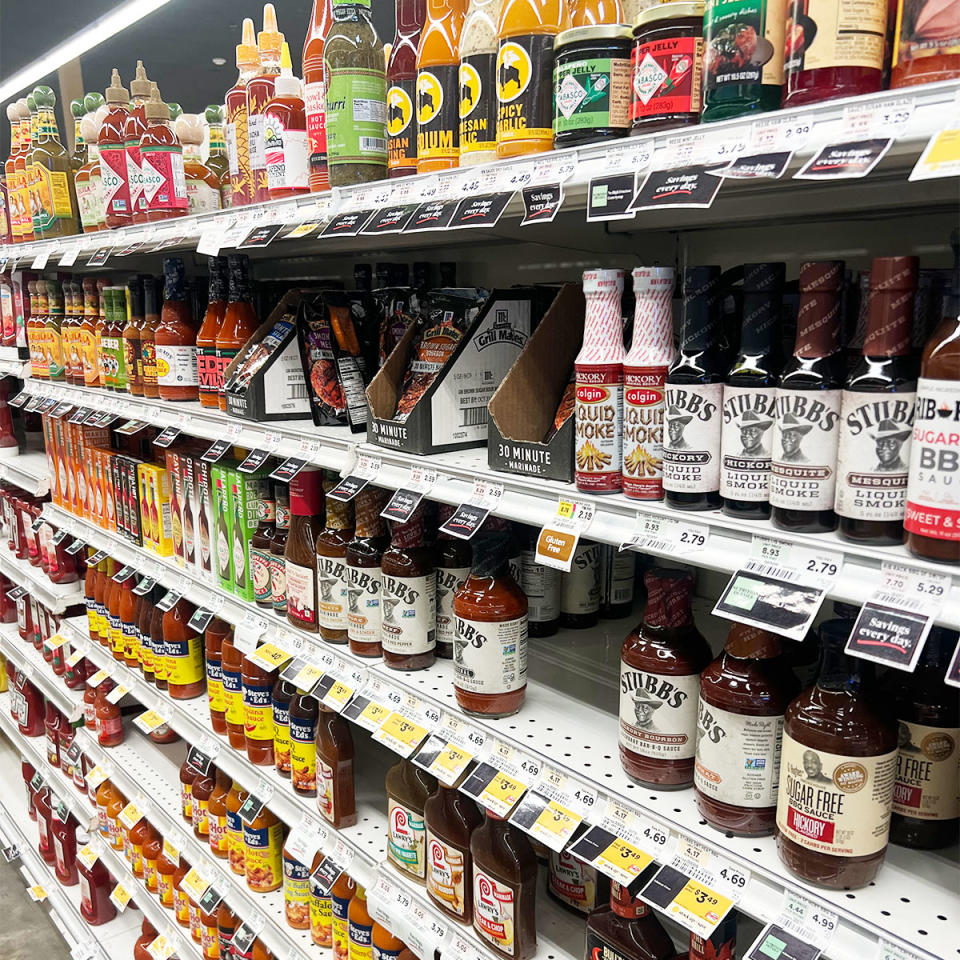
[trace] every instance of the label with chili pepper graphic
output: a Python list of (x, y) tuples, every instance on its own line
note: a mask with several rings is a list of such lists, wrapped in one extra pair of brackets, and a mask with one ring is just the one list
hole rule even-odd
[(554, 80), (556, 94), (554, 121), (556, 135), (583, 130), (596, 130), (608, 128), (627, 128), (629, 120), (631, 63), (626, 59), (592, 58), (557, 64)]
[(632, 52), (632, 85), (630, 115), (632, 121), (678, 114), (698, 114), (701, 106), (701, 62), (703, 47), (703, 39), (691, 37), (678, 37), (637, 44)]

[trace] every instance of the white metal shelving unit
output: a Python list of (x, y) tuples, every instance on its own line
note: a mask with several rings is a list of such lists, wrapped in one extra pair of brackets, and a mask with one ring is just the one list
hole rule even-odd
[(14, 456), (0, 458), (0, 480), (12, 483), (34, 496), (43, 497), (49, 493), (48, 467), (45, 452), (41, 450), (25, 450)]
[(0, 546), (0, 571), (17, 586), (24, 586), (53, 613), (61, 613), (71, 605), (82, 602), (81, 586), (77, 583), (67, 584), (54, 584), (46, 577), (41, 568), (32, 566), (27, 560), (20, 560), (8, 547), (4, 541)]

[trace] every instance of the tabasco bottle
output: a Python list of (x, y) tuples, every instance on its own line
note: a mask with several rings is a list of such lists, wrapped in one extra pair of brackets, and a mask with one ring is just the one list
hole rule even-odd
[(467, 0), (427, 0), (426, 18), (420, 38), (417, 57), (416, 105), (417, 127), (417, 172), (422, 173), (453, 168), (459, 166), (459, 96), (449, 95), (454, 91), (459, 92), (459, 42)]
[(674, 358), (672, 301), (675, 283), (675, 270), (665, 267), (637, 267), (632, 272), (635, 305), (632, 344), (623, 361), (624, 383), (622, 464), (623, 494), (632, 499), (658, 500), (663, 498), (662, 466), (665, 377)]
[(333, 18), (331, 0), (314, 0), (310, 24), (302, 54), (302, 68), (309, 151), (309, 188), (312, 193), (329, 189), (329, 179), (326, 154), (326, 86), (323, 63), (323, 52), (326, 35)]
[(207, 308), (196, 341), (199, 398), (201, 406), (215, 409), (219, 407), (220, 368), (216, 355), (216, 340), (222, 325), (227, 305), (227, 258), (218, 256), (208, 258), (209, 279)]
[(583, 273), (583, 288), (586, 301), (583, 344), (575, 362), (576, 379), (575, 444), (577, 490), (602, 494), (619, 492), (622, 485), (623, 361), (624, 355), (620, 304), (624, 281), (624, 270), (588, 270)]
[(347, 547), (354, 535), (353, 503), (332, 500), (327, 494), (338, 485), (339, 479), (333, 471), (326, 471), (323, 482), (326, 512), (325, 525), (316, 538), (319, 630), (323, 639), (333, 643), (346, 643), (348, 626), (348, 588), (346, 564)]
[(56, 96), (51, 88), (41, 85), (36, 88), (33, 95), (38, 109), (38, 137), (32, 142), (31, 159), (38, 184), (37, 194), (39, 205), (34, 214), (34, 234), (36, 239), (74, 235), (80, 232), (77, 202), (69, 154), (60, 140), (55, 113)]
[(266, 3), (263, 9), (263, 29), (258, 33), (257, 40), (259, 66), (256, 75), (249, 80), (246, 87), (246, 96), (249, 154), (253, 189), (252, 202), (264, 202), (270, 199), (265, 150), (266, 121), (265, 108), (274, 95), (275, 80), (280, 74), (284, 35), (278, 31), (275, 9), (273, 3)]
[(249, 259), (245, 254), (230, 254), (228, 258), (228, 300), (223, 320), (217, 333), (216, 345), (218, 402), (221, 410), (226, 411), (226, 395), (224, 391), (224, 374), (231, 361), (257, 329), (258, 319), (253, 306), (249, 275)]
[(839, 532), (846, 539), (874, 545), (900, 545), (903, 539), (903, 520), (906, 501), (910, 443), (916, 397), (916, 369), (910, 356), (914, 298), (917, 282), (918, 260), (913, 257), (874, 257), (870, 272), (867, 325), (863, 346), (863, 356), (848, 376), (842, 392), (835, 501)]
[(242, 42), (236, 46), (236, 62), (239, 72), (237, 83), (226, 93), (226, 143), (232, 192), (232, 206), (240, 206), (252, 203), (254, 199), (254, 190), (250, 166), (247, 103), (247, 85), (259, 69), (259, 55), (255, 41), (254, 23), (252, 19), (244, 18), (242, 25)]
[(215, 104), (206, 106), (205, 116), (208, 126), (208, 133), (209, 148), (206, 166), (214, 172), (218, 179), (218, 189), (221, 208), (229, 208), (232, 204), (232, 188), (230, 176), (230, 166), (226, 145), (223, 106)]
[(144, 109), (147, 126), (140, 139), (143, 200), (145, 204), (144, 219), (151, 222), (184, 215), (189, 207), (183, 161), (183, 150), (170, 125), (170, 108), (160, 98), (155, 83)]
[(105, 225), (110, 228), (124, 226), (131, 222), (132, 217), (127, 169), (127, 156), (124, 131), (128, 114), (129, 93), (122, 83), (118, 70), (113, 68), (111, 84), (105, 91), (105, 95), (108, 111), (102, 123), (97, 142), (100, 159), (102, 189), (105, 203)]
[(146, 222), (147, 200), (144, 194), (144, 185), (140, 146), (140, 140), (147, 127), (145, 112), (145, 105), (152, 93), (152, 85), (146, 74), (142, 61), (137, 60), (136, 77), (130, 82), (130, 110), (125, 122), (123, 131), (127, 166), (127, 175), (130, 197), (131, 218), (133, 222)]
[(396, 31), (387, 65), (387, 87), (388, 176), (392, 178), (417, 173), (417, 126), (414, 107), (417, 76), (417, 52), (426, 15), (426, 0), (396, 0)]
[(782, 366), (780, 324), (785, 267), (784, 263), (753, 263), (744, 265), (742, 320), (739, 355), (727, 374), (724, 385), (721, 430), (720, 492), (723, 501), (723, 512), (730, 516), (748, 519), (767, 519), (770, 513), (768, 489), (771, 462), (776, 384)]
[(284, 554), (287, 599), (286, 610), (288, 620), (294, 625), (311, 632), (318, 632), (316, 578), (317, 562), (315, 546), (317, 537), (322, 530), (323, 504), (322, 475), (321, 470), (308, 467), (301, 471), (290, 483), (290, 523)]
[(843, 382), (843, 356), (840, 347), (840, 297), (844, 274), (843, 261), (807, 262), (800, 269), (800, 294), (794, 355), (787, 362), (778, 382), (770, 486), (771, 519), (776, 527), (806, 533), (826, 532), (836, 528), (834, 505), (837, 457), (840, 429), (841, 386)]
[(300, 81), (293, 76), (288, 45), (285, 41), (282, 46), (281, 71), (275, 81), (273, 95), (264, 108), (264, 143), (267, 183), (269, 199), (279, 199), (309, 192), (309, 149), (307, 119)]

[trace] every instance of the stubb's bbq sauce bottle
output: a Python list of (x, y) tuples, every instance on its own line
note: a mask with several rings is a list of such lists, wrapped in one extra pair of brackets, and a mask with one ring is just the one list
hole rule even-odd
[(723, 393), (723, 357), (720, 344), (720, 268), (715, 266), (700, 266), (686, 269), (684, 277), (684, 307), (679, 352), (666, 378), (666, 401), (663, 464), (663, 482), (667, 503), (679, 509), (704, 510), (720, 507), (720, 411)]
[(739, 355), (727, 375), (723, 390), (721, 441), (720, 492), (723, 501), (723, 512), (729, 516), (746, 519), (768, 519), (770, 514), (768, 486), (770, 474), (776, 386), (782, 365), (780, 342), (780, 320), (786, 264), (772, 262), (744, 264), (742, 325)]
[(380, 657), (382, 652), (380, 640), (380, 622), (381, 562), (383, 553), (389, 542), (385, 521), (380, 515), (386, 500), (385, 491), (368, 485), (357, 496), (355, 502), (355, 533), (346, 550), (347, 604), (347, 634), (351, 652), (363, 657)]
[(690, 571), (659, 567), (646, 572), (647, 603), (641, 623), (625, 638), (621, 653), (619, 727), (620, 759), (628, 776), (639, 783), (667, 789), (685, 787), (693, 782), (700, 673), (712, 659), (708, 645), (693, 623), (691, 601), (694, 579)]
[(841, 387), (843, 380), (843, 356), (840, 347), (840, 296), (844, 275), (843, 261), (807, 262), (801, 267), (799, 304), (794, 355), (786, 364), (777, 388), (770, 490), (771, 516), (775, 527), (809, 533), (832, 531), (836, 525), (836, 516), (833, 510), (840, 425)]
[(883, 257), (871, 261), (867, 323), (862, 357), (847, 379), (842, 396), (835, 505), (841, 535), (850, 540), (877, 545), (889, 545), (902, 543), (910, 445), (916, 396), (915, 368), (910, 355), (914, 296), (916, 290), (918, 262), (915, 257)]
[(621, 308), (624, 274), (623, 270), (590, 270), (583, 273), (583, 289), (586, 302), (583, 345), (575, 361), (576, 392), (575, 423), (576, 486), (581, 491), (603, 494), (620, 492), (622, 483), (623, 360), (624, 356)]

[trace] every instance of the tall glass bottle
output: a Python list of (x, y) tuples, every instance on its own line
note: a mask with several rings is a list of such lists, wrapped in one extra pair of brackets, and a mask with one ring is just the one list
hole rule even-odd
[(326, 84), (324, 75), (323, 54), (326, 36), (333, 18), (332, 0), (314, 0), (309, 27), (302, 55), (302, 70), (304, 99), (306, 107), (309, 157), (309, 182), (311, 192), (320, 192), (329, 189), (329, 176), (326, 152)]
[(248, 141), (253, 192), (253, 202), (264, 202), (270, 199), (267, 176), (265, 145), (266, 119), (264, 109), (273, 96), (275, 80), (280, 75), (282, 48), (284, 36), (277, 28), (276, 14), (273, 3), (265, 3), (263, 10), (263, 29), (258, 33), (257, 40), (259, 66), (256, 75), (248, 81), (246, 88)]
[(339, 479), (335, 472), (326, 471), (323, 482), (326, 514), (324, 527), (317, 536), (315, 544), (317, 557), (318, 617), (319, 631), (322, 638), (333, 643), (347, 643), (348, 585), (345, 559), (348, 545), (354, 535), (353, 503), (334, 500), (325, 495), (338, 484)]
[(229, 289), (227, 306), (216, 339), (217, 380), (219, 409), (226, 411), (226, 397), (223, 387), (225, 370), (242, 347), (257, 329), (258, 320), (253, 306), (249, 275), (249, 258), (242, 254), (231, 254), (228, 258)]
[(497, 157), (497, 40), (498, 23), (504, 0), (469, 0), (459, 44), (460, 61), (459, 72), (460, 107), (459, 148), (459, 166), (466, 166), (495, 161)]
[(126, 387), (128, 392), (135, 396), (143, 396), (143, 367), (141, 343), (141, 328), (144, 321), (144, 297), (142, 280), (137, 276), (131, 276), (126, 283), (126, 296), (129, 307), (129, 315), (121, 333), (124, 361), (126, 372)]
[(232, 206), (232, 186), (230, 174), (230, 164), (227, 152), (224, 123), (224, 111), (222, 105), (212, 104), (206, 107), (205, 114), (209, 132), (209, 149), (206, 166), (212, 170), (218, 179), (218, 191), (221, 209)]
[(151, 82), (147, 76), (142, 61), (137, 60), (136, 77), (130, 83), (131, 102), (128, 115), (124, 124), (124, 139), (127, 167), (127, 175), (130, 197), (131, 218), (133, 222), (146, 222), (147, 199), (144, 193), (144, 183), (140, 149), (140, 140), (146, 129), (145, 105), (151, 94)]
[(253, 20), (245, 17), (242, 23), (242, 41), (236, 48), (236, 63), (239, 73), (236, 83), (227, 92), (225, 97), (226, 111), (226, 143), (232, 192), (232, 206), (240, 206), (253, 203), (254, 189), (250, 166), (247, 102), (247, 85), (256, 74), (259, 64), (259, 55), (255, 41), (255, 30)]
[(270, 546), (270, 565), (271, 603), (273, 611), (276, 615), (285, 617), (287, 607), (285, 549), (289, 531), (290, 513), (289, 491), (286, 484), (278, 483), (275, 488), (276, 504), (275, 530)]
[(796, 338), (793, 357), (787, 361), (777, 386), (772, 465), (769, 491), (773, 524), (782, 529), (810, 533), (831, 531), (836, 527), (836, 516), (833, 510), (840, 425), (841, 388), (843, 381), (843, 358), (840, 346), (840, 296), (844, 275), (843, 261), (807, 262), (801, 268)]
[[(160, 399), (177, 401), (198, 399), (198, 389), (196, 339), (198, 327), (193, 318), (186, 290), (184, 265), (182, 259), (173, 257), (164, 259), (164, 300), (160, 318), (155, 334), (158, 391)], [(145, 374), (145, 395), (148, 381)]]
[(88, 156), (82, 130), (82, 120), (85, 113), (83, 98), (77, 98), (70, 101), (70, 112), (74, 119), (74, 143), (73, 150), (70, 155), (70, 177), (75, 180), (76, 174), (87, 161)]
[(150, 398), (159, 398), (159, 389), (157, 363), (156, 332), (161, 320), (161, 293), (157, 281), (154, 277), (148, 276), (144, 278), (144, 322), (141, 328), (141, 351), (143, 366), (143, 384), (144, 396)]
[(385, 521), (380, 515), (386, 499), (384, 491), (368, 485), (355, 498), (355, 523), (354, 536), (347, 546), (345, 558), (347, 583), (347, 634), (351, 652), (362, 657), (380, 657), (382, 652), (380, 640), (380, 603), (381, 581), (380, 565), (383, 553), (389, 542)]
[(426, 17), (426, 0), (396, 0), (396, 31), (387, 66), (387, 98), (388, 174), (391, 178), (415, 174), (417, 170), (417, 128), (415, 104), (416, 100), (417, 56), (421, 33)]
[(271, 562), (270, 545), (275, 534), (276, 502), (273, 492), (272, 481), (267, 481), (267, 487), (263, 495), (257, 500), (257, 513), (258, 525), (251, 538), (249, 547), (251, 578), (254, 590), (254, 599), (257, 606), (266, 609), (272, 609)]
[(34, 90), (33, 96), (38, 108), (38, 138), (32, 143), (31, 156), (35, 178), (38, 182), (37, 199), (39, 204), (33, 215), (34, 239), (69, 236), (80, 232), (75, 186), (70, 166), (70, 155), (60, 140), (55, 113), (56, 96), (51, 88), (41, 85)]
[(222, 325), (227, 306), (227, 258), (218, 256), (208, 258), (209, 281), (207, 306), (203, 321), (197, 334), (196, 345), (199, 399), (201, 406), (215, 409), (219, 407), (220, 366), (216, 354), (216, 341)]
[(725, 515), (745, 519), (768, 519), (770, 512), (768, 487), (771, 462), (776, 383), (782, 366), (780, 326), (785, 264), (772, 262), (744, 264), (742, 323), (738, 357), (727, 374), (723, 389), (721, 436), (720, 490)]
[(862, 357), (847, 378), (842, 392), (835, 501), (839, 532), (846, 539), (873, 545), (902, 544), (910, 445), (916, 397), (916, 367), (910, 355), (914, 297), (917, 283), (918, 260), (913, 257), (875, 257), (871, 264), (867, 324)]
[(317, 536), (321, 532), (324, 508), (321, 470), (307, 467), (290, 482), (290, 524), (284, 552), (287, 603), (286, 615), (291, 624), (313, 633), (318, 632), (316, 574), (317, 564), (315, 545)]

